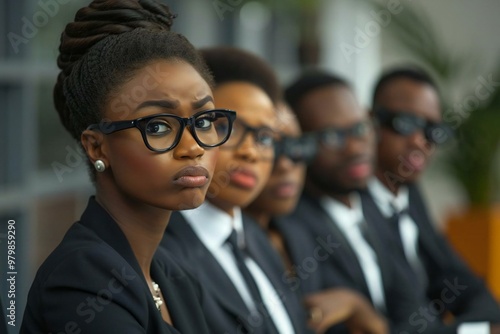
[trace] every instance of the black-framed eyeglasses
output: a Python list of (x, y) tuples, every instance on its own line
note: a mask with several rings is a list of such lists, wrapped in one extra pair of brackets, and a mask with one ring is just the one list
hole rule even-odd
[(236, 148), (240, 146), (244, 141), (246, 137), (249, 133), (253, 136), (254, 141), (256, 145), (260, 150), (273, 152), (274, 144), (277, 138), (277, 134), (274, 130), (270, 128), (265, 126), (261, 127), (253, 127), (241, 120), (236, 120), (233, 125), (231, 134), (229, 138), (222, 148)]
[(350, 127), (346, 128), (329, 128), (322, 130), (316, 132), (317, 139), (320, 143), (329, 148), (337, 149), (341, 149), (345, 147), (348, 138), (352, 138), (363, 139), (367, 138), (373, 131), (373, 125), (371, 120), (367, 119), (354, 124)]
[(275, 144), (275, 160), (276, 160), (283, 156), (286, 157), (295, 163), (307, 163), (311, 162), (314, 158), (317, 152), (318, 148), (318, 142), (315, 136), (310, 134), (305, 134), (298, 137), (293, 137), (282, 135), (279, 140)]
[(193, 137), (200, 146), (206, 148), (215, 147), (224, 144), (230, 136), (234, 120), (236, 119), (236, 112), (231, 110), (219, 109), (200, 111), (190, 118), (183, 118), (176, 115), (164, 113), (153, 115), (132, 120), (117, 121), (111, 122), (102, 122), (90, 125), (87, 129), (92, 130), (97, 130), (107, 135), (123, 130), (132, 128), (136, 128), (140, 130), (144, 142), (148, 149), (155, 152), (165, 152), (171, 150), (177, 146), (181, 138), (185, 128), (188, 127)]
[(385, 108), (379, 107), (374, 110), (374, 115), (381, 126), (384, 126), (391, 129), (396, 133), (403, 136), (409, 136), (418, 131), (422, 131), (427, 141), (434, 144), (442, 144), (449, 140), (453, 136), (453, 132), (451, 128), (443, 122), (439, 123), (437, 122), (433, 122), (409, 112), (399, 111), (395, 111)]

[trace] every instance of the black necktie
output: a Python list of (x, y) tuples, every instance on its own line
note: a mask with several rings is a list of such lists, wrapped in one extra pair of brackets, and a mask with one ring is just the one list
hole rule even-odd
[(279, 333), (276, 328), (262, 299), (260, 291), (254, 279), (245, 263), (245, 258), (246, 256), (238, 243), (236, 231), (233, 229), (227, 241), (230, 245), (239, 270), (242, 275), (245, 282), (256, 305), (257, 311), (252, 314), (252, 319), (256, 326), (260, 326), (265, 329), (265, 333), (273, 334), (277, 334)]
[(417, 242), (417, 259), (414, 260), (418, 263), (411, 264), (404, 247), (401, 234), (400, 226), (401, 218), (406, 215), (409, 215), (409, 211), (407, 208), (402, 210), (398, 211), (396, 207), (392, 206), (394, 212), (392, 217), (389, 218), (390, 227), (393, 231), (394, 235), (396, 244), (399, 249), (400, 254), (402, 259), (404, 259), (404, 263), (403, 268), (409, 272), (410, 277), (414, 284), (425, 291), (426, 283), (426, 274), (424, 266), (422, 265), (421, 258), (418, 253), (419, 248)]
[(408, 209), (406, 209), (399, 211), (396, 207), (391, 205), (391, 206), (393, 210), (393, 214), (389, 219), (389, 225), (391, 230), (393, 234), (394, 240), (398, 249), (401, 253), (399, 254), (406, 258), (406, 253), (403, 244), (401, 236), (400, 227), (400, 220), (403, 215), (408, 214)]

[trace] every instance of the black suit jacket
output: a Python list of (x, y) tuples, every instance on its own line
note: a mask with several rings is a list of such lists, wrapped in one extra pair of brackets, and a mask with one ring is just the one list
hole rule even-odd
[[(454, 324), (448, 327), (455, 329), (462, 322), (485, 321), (500, 323), (500, 308), (481, 280), (473, 274), (461, 259), (457, 255), (443, 236), (435, 230), (434, 225), (431, 221), (425, 204), (417, 186), (412, 184), (409, 188), (409, 214), (418, 226), (419, 232), (419, 254), (426, 271), (428, 282), (426, 290), (421, 292), (426, 295), (421, 296), (427, 304), (432, 301), (440, 301), (438, 308), (443, 308), (442, 314), (448, 311), (454, 315)], [(383, 215), (369, 192), (364, 190), (361, 195), (364, 211), (378, 222), (377, 227), (379, 234), (391, 248), (391, 253), (395, 260), (407, 265), (406, 258), (395, 245), (394, 238), (399, 238), (394, 229), (390, 228), (388, 221)], [(422, 320), (420, 318), (416, 320), (421, 324)]]
[[(306, 294), (336, 287), (345, 287), (353, 289), (363, 294), (367, 299), (371, 300), (367, 284), (360, 264), (352, 247), (335, 223), (320, 205), (318, 200), (307, 195), (303, 194), (294, 213), (278, 222), (277, 227), (284, 239), (295, 266), (297, 272), (296, 276), (288, 279), (291, 284)], [(365, 216), (372, 245), (377, 254), (382, 276), (386, 305), (386, 310), (379, 310), (388, 318), (392, 333), (418, 333), (417, 329), (410, 323), (410, 317), (419, 311), (420, 304), (401, 267), (389, 258), (389, 251), (377, 235), (371, 219)], [(345, 332), (341, 327), (333, 327), (329, 333)], [(436, 330), (431, 330), (435, 325), (429, 324), (427, 333), (442, 333)]]
[[(218, 262), (197, 236), (193, 230), (180, 213), (174, 212), (172, 216), (161, 246), (178, 259), (182, 259), (182, 265), (184, 269), (195, 277), (203, 285), (203, 310), (211, 331), (218, 334), (249, 333), (263, 333), (263, 329), (252, 324), (249, 318), (250, 312), (232, 282)], [(303, 309), (297, 297), (281, 278), (284, 271), (279, 256), (270, 244), (266, 236), (257, 224), (247, 217), (243, 215), (243, 224), (247, 249), (250, 255), (267, 276), (280, 296), (293, 324), (296, 333), (308, 333)]]
[(165, 323), (155, 305), (148, 286), (132, 250), (125, 236), (112, 218), (92, 197), (80, 220), (71, 227), (60, 244), (40, 267), (30, 290), (20, 333), (55, 333), (78, 332), (80, 328), (82, 333), (166, 333), (208, 333), (208, 329), (200, 307), (200, 302), (195, 285), (171, 258), (163, 256), (161, 262), (155, 257), (151, 266), (151, 275), (162, 291), (176, 329)]
[(0, 333), (7, 333), (7, 320), (4, 306), (2, 302), (1, 295), (0, 297), (0, 306), (2, 310), (0, 313), (1, 318), (0, 321)]

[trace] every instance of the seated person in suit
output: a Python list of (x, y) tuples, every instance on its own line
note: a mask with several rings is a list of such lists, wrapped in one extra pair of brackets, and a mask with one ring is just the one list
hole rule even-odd
[(306, 315), (299, 299), (280, 277), (284, 270), (280, 259), (257, 224), (241, 213), (241, 208), (247, 205), (257, 196), (268, 180), (273, 165), (276, 117), (275, 106), (280, 90), (273, 70), (261, 59), (245, 51), (228, 47), (202, 49), (201, 53), (216, 81), (214, 92), (216, 106), (220, 108), (236, 108), (238, 115), (231, 137), (221, 148), (216, 166), (216, 170), (207, 195), (207, 201), (197, 209), (174, 214), (165, 235), (162, 246), (176, 257), (184, 259), (186, 270), (204, 284), (203, 309), (212, 333), (307, 333)]
[[(373, 115), (379, 125), (375, 177), (369, 183), (369, 191), (361, 193), (363, 205), (373, 218), (379, 219), (382, 223), (377, 225), (387, 244), (392, 246), (392, 255), (405, 269), (415, 289), (423, 299), (426, 312), (422, 311), (414, 319), (415, 327), (425, 329), (427, 317), (438, 322), (446, 316), (453, 315), (451, 323), (442, 329), (442, 333), (457, 332), (461, 334), (472, 333), (490, 333), (489, 322), (500, 323), (500, 310), (497, 304), (482, 282), (467, 267), (455, 253), (444, 238), (435, 229), (420, 193), (415, 183), (424, 171), (438, 144), (444, 142), (450, 135), (450, 131), (442, 121), (440, 100), (437, 87), (429, 75), (419, 68), (394, 68), (382, 75), (375, 87), (373, 99)], [(492, 326), (492, 334), (499, 331), (498, 326)]]
[[(307, 294), (341, 286), (356, 290), (371, 302), (375, 309), (387, 318), (391, 333), (415, 332), (409, 321), (409, 317), (419, 306), (418, 301), (406, 281), (401, 268), (391, 261), (386, 246), (379, 241), (370, 217), (363, 214), (360, 198), (356, 190), (364, 188), (372, 173), (374, 159), (375, 132), (369, 115), (359, 105), (350, 86), (343, 79), (319, 70), (304, 73), (286, 89), (285, 97), (295, 114), (305, 134), (316, 137), (319, 143), (317, 157), (308, 165), (303, 195), (290, 218), (296, 222), (279, 228), (281, 234), (290, 247), (295, 275), (289, 278), (290, 282)], [(336, 328), (331, 333), (341, 331)]]
[[(272, 173), (265, 187), (259, 195), (244, 211), (258, 222), (260, 226), (267, 234), (271, 242), (280, 255), (287, 269), (291, 272), (293, 265), (289, 250), (294, 245), (287, 245), (285, 240), (279, 232), (279, 228), (287, 228), (287, 224), (296, 223), (287, 216), (295, 207), (302, 191), (306, 169), (306, 163), (314, 158), (317, 148), (316, 138), (309, 136), (301, 136), (301, 131), (295, 116), (283, 102), (278, 106), (278, 127), (280, 135), (275, 149), (275, 161)], [(351, 332), (387, 333), (387, 327), (385, 319), (379, 315), (362, 295), (353, 290), (342, 288), (334, 288), (305, 296), (304, 300), (309, 309), (310, 319), (310, 325), (318, 332), (323, 332), (331, 326), (340, 322), (345, 323)]]
[(200, 305), (200, 291), (172, 259), (159, 261), (155, 255), (173, 210), (196, 207), (203, 202), (214, 170), (219, 145), (228, 139), (235, 112), (215, 110), (211, 88), (212, 78), (197, 51), (182, 35), (169, 31), (173, 16), (167, 6), (148, 0), (136, 2), (115, 0), (111, 1), (95, 1), (78, 11), (75, 21), (67, 25), (62, 35), (58, 64), (61, 69), (54, 91), (55, 105), (64, 126), (76, 141), (81, 144), (88, 158), (90, 173), (96, 189), (79, 221), (72, 225), (59, 245), (39, 268), (30, 290), (20, 333), (209, 333)]

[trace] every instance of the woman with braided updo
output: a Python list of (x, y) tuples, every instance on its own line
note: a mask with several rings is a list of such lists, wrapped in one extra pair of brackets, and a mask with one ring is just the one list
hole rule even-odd
[(71, 227), (61, 243), (41, 266), (31, 288), (20, 333), (208, 333), (199, 304), (199, 289), (167, 254), (155, 254), (173, 210), (195, 208), (203, 202), (216, 163), (217, 147), (228, 139), (235, 116), (233, 111), (215, 109), (211, 87), (212, 79), (193, 46), (181, 35), (169, 31), (173, 16), (167, 7), (150, 0), (95, 0), (88, 6), (78, 11), (74, 22), (68, 24), (62, 35), (58, 62), (61, 72), (54, 90), (55, 105), (64, 126), (85, 150), (96, 190), (80, 220)]

